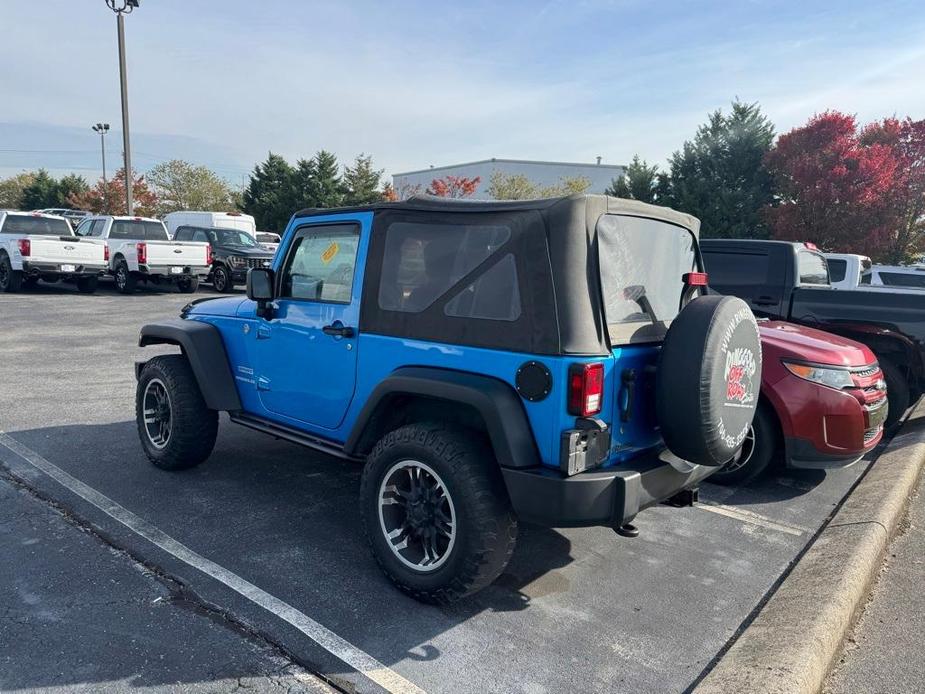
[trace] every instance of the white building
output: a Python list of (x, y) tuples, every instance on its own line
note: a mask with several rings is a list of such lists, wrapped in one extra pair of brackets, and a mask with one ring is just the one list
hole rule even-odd
[(446, 166), (432, 167), (425, 169), (393, 174), (393, 185), (396, 192), (403, 198), (415, 193), (424, 193), (433, 180), (451, 176), (472, 178), (480, 177), (481, 181), (472, 199), (491, 199), (488, 188), (492, 173), (499, 171), (507, 175), (522, 174), (539, 187), (556, 185), (564, 178), (585, 177), (591, 181), (588, 193), (603, 193), (613, 180), (625, 174), (625, 167), (621, 165), (503, 159), (491, 159)]

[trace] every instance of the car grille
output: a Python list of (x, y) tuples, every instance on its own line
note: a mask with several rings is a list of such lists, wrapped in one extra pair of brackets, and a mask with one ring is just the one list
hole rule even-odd
[(872, 440), (879, 434), (881, 430), (880, 426), (870, 429), (869, 429), (864, 432), (863, 439), (864, 444), (868, 443)]
[(260, 268), (269, 267), (271, 260), (270, 258), (237, 257), (235, 263), (238, 267), (255, 268)]

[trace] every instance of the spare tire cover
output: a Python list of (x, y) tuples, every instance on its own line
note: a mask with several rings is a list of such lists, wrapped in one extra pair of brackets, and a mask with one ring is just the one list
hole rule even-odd
[(713, 295), (699, 297), (687, 304), (670, 326), (661, 349), (656, 381), (656, 411), (662, 436), (670, 451), (682, 459), (701, 465), (720, 466), (732, 458), (743, 442), (756, 410), (760, 390), (761, 370), (761, 344), (756, 321), (747, 304), (739, 298)]

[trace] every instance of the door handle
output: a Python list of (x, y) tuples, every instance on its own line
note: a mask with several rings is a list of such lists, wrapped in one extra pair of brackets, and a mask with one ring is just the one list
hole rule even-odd
[(257, 328), (257, 340), (269, 339), (271, 336), (271, 331), (269, 326), (261, 324)]
[(354, 337), (355, 333), (354, 329), (351, 327), (345, 326), (336, 320), (333, 324), (325, 326), (322, 329), (323, 333), (330, 336), (346, 338), (350, 338)]

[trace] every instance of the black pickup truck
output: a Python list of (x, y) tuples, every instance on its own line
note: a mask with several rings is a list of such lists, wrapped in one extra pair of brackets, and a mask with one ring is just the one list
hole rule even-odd
[(825, 258), (813, 245), (778, 241), (715, 239), (701, 241), (701, 250), (711, 289), (722, 294), (737, 296), (748, 302), (756, 316), (780, 319), (814, 327), (858, 341), (868, 346), (877, 356), (885, 376), (889, 401), (888, 425), (894, 423), (925, 390), (925, 294), (862, 290), (832, 290)]

